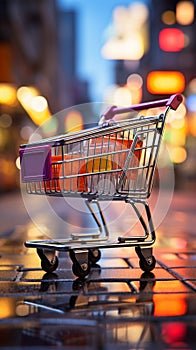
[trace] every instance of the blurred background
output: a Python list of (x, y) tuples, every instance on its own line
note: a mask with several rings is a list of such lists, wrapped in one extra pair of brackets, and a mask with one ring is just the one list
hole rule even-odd
[[(180, 0), (148, 1), (120, 0), (95, 1), (87, 0), (0, 0), (0, 193), (15, 191), (20, 187), (18, 150), (21, 143), (26, 143), (39, 126), (49, 120), (50, 116), (70, 107), (91, 102), (100, 102), (122, 106), (168, 97), (174, 93), (183, 93), (184, 102), (176, 113), (171, 113), (165, 128), (164, 139), (167, 144), (171, 160), (175, 170), (176, 187), (195, 187), (196, 159), (196, 42), (195, 38), (196, 28), (196, 5), (195, 0), (184, 1)], [(73, 108), (65, 116), (64, 131), (68, 132), (73, 123), (87, 124), (97, 120), (93, 114), (84, 115)], [(48, 126), (50, 134), (55, 134), (56, 127), (54, 117)]]

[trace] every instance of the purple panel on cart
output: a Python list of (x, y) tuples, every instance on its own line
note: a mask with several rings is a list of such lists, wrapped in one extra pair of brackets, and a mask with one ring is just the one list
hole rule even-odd
[(21, 172), (22, 182), (33, 182), (45, 180), (50, 180), (51, 178), (51, 148), (48, 144), (43, 146), (29, 147), (19, 149), (21, 168)]

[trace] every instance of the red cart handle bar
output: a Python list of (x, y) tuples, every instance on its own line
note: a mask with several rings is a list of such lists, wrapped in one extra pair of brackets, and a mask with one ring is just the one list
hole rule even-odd
[(105, 120), (112, 119), (115, 115), (132, 111), (137, 111), (150, 108), (162, 107), (167, 106), (165, 107), (170, 107), (171, 109), (176, 110), (181, 103), (183, 99), (182, 95), (180, 94), (175, 94), (170, 96), (170, 97), (171, 98), (154, 101), (141, 103), (142, 104), (136, 104), (131, 106), (119, 108), (115, 106), (110, 106), (102, 115), (99, 124), (105, 121)]

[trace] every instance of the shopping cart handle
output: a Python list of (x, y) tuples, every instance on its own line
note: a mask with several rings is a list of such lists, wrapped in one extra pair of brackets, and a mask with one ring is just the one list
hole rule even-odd
[(183, 99), (182, 95), (180, 94), (174, 94), (176, 95), (172, 95), (168, 100), (166, 104), (167, 107), (168, 105), (171, 109), (176, 110), (181, 103), (182, 103)]
[(119, 108), (115, 106), (111, 106), (103, 113), (99, 122), (99, 124), (101, 124), (105, 121), (109, 119), (112, 119), (115, 115), (130, 112), (134, 110), (135, 111), (139, 111), (145, 109), (158, 107), (162, 107), (166, 106), (172, 108), (170, 109), (176, 110), (178, 107), (182, 102), (183, 98), (181, 94), (175, 94), (170, 96), (170, 98), (166, 99), (153, 101), (149, 102), (145, 102), (140, 104), (136, 104), (131, 106)]

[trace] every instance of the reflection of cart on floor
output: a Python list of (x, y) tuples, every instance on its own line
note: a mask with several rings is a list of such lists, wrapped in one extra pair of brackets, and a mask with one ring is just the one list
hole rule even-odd
[[(170, 109), (176, 110), (182, 101), (181, 95), (173, 95), (168, 99), (145, 103), (123, 108), (110, 107), (102, 117), (98, 126), (78, 132), (46, 139), (20, 147), (21, 168), (22, 180), (26, 185), (27, 193), (32, 194), (54, 196), (66, 196), (83, 198), (99, 230), (99, 233), (82, 233), (72, 234), (69, 238), (56, 240), (45, 240), (29, 241), (24, 244), (28, 247), (37, 248), (43, 270), (50, 272), (54, 271), (58, 265), (57, 251), (69, 251), (73, 266), (73, 271), (76, 276), (83, 277), (89, 274), (90, 266), (98, 261), (101, 255), (100, 248), (134, 247), (139, 259), (141, 270), (150, 271), (154, 269), (156, 261), (152, 253), (152, 246), (155, 241), (155, 233), (150, 210), (147, 200), (151, 192), (156, 163), (166, 116)], [(119, 237), (117, 241), (110, 241), (108, 228), (99, 202), (108, 200), (124, 202), (131, 205), (142, 227), (143, 235)], [(111, 120), (115, 115), (140, 110), (165, 106), (164, 112), (158, 115), (149, 117), (138, 116), (134, 118), (118, 121)], [(145, 214), (144, 216), (139, 208), (142, 204)]]
[[(153, 273), (145, 273), (141, 275), (138, 287), (132, 280), (128, 282), (130, 292), (116, 292), (112, 293), (110, 289), (112, 282), (108, 283), (100, 282), (98, 278), (94, 281), (75, 279), (71, 290), (69, 282), (62, 282), (55, 273), (45, 274), (41, 283), (39, 296), (31, 297), (17, 303), (17, 313), (39, 320), (51, 320), (44, 325), (44, 321), (37, 328), (33, 322), (23, 328), (23, 336), (32, 339), (33, 345), (39, 345), (41, 340), (45, 344), (62, 346), (67, 349), (73, 348), (84, 349), (84, 344), (88, 344), (88, 349), (106, 349), (111, 348), (111, 344), (117, 349), (143, 349), (147, 348), (151, 349), (150, 345), (156, 341), (160, 341), (159, 325), (155, 322), (149, 322), (149, 318), (153, 319), (154, 313), (153, 288), (156, 282)], [(66, 289), (65, 284), (69, 284), (69, 293)], [(51, 300), (48, 293), (53, 292)]]

